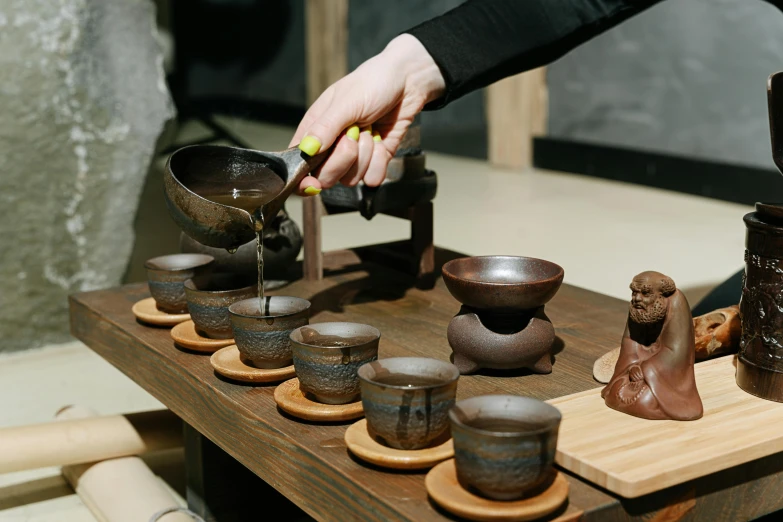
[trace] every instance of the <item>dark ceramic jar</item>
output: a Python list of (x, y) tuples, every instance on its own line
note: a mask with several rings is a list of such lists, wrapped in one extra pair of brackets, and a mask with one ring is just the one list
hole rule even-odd
[(744, 220), (746, 227), (745, 273), (743, 279), (740, 311), (742, 330), (736, 377), (738, 385), (747, 392), (766, 399), (783, 402), (783, 206), (756, 203), (756, 212), (745, 215)]
[[(295, 263), (302, 246), (302, 237), (298, 226), (283, 209), (264, 231), (264, 276), (266, 281), (287, 281), (292, 279), (290, 269)], [(231, 254), (226, 250), (202, 245), (182, 232), (180, 238), (180, 251), (184, 253), (200, 253), (209, 255), (215, 258), (215, 271), (233, 273), (250, 276), (257, 274), (257, 247), (254, 239), (240, 246), (235, 253)], [(265, 288), (270, 289), (267, 283)]]

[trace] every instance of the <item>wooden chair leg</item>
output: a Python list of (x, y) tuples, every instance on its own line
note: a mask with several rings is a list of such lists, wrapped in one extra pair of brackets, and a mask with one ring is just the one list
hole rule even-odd
[(304, 198), (303, 203), (304, 269), (304, 279), (310, 281), (323, 279), (323, 273), (322, 239), (321, 230), (322, 205), (320, 196), (311, 196)]
[(433, 202), (428, 202), (413, 206), (410, 213), (411, 227), (411, 235), (413, 271), (417, 279), (417, 287), (421, 289), (429, 289), (434, 287), (436, 277), (434, 257)]

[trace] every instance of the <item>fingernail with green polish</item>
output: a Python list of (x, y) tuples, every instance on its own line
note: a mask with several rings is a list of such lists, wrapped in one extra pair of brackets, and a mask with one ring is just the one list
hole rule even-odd
[(359, 128), (357, 125), (353, 125), (355, 126), (350, 127), (346, 132), (347, 137), (352, 140), (354, 141), (358, 141), (360, 132)]
[(321, 143), (319, 139), (315, 137), (311, 136), (305, 136), (301, 141), (298, 147), (299, 149), (310, 156), (315, 156), (319, 151), (321, 147)]
[(372, 125), (369, 125), (361, 129), (362, 132), (367, 132), (372, 133)]
[(374, 134), (373, 132), (373, 141), (376, 142), (381, 142), (382, 140), (381, 135), (380, 137), (379, 133), (375, 132)]
[(309, 186), (304, 189), (304, 194), (310, 196), (314, 196), (320, 194), (321, 191), (322, 190), (312, 186)]

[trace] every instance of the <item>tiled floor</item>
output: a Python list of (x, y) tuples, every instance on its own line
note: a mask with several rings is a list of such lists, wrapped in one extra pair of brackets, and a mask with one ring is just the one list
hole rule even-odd
[[(708, 290), (742, 266), (744, 227), (742, 219), (747, 207), (636, 186), (559, 173), (531, 171), (522, 172), (493, 168), (483, 162), (434, 154), (427, 155), (428, 167), (438, 173), (439, 185), (435, 208), (435, 243), (468, 254), (511, 254), (547, 258), (564, 266), (567, 282), (627, 300), (629, 283), (634, 274), (651, 268), (671, 275), (694, 305)], [(15, 398), (5, 402), (0, 427), (49, 421), (61, 406), (78, 403), (103, 413), (128, 412), (161, 407), (158, 402), (79, 343), (68, 344), (0, 358), (0, 396)], [(86, 521), (95, 519), (52, 469), (0, 475), (0, 521)], [(179, 232), (168, 217), (162, 199), (161, 158), (148, 183), (136, 225), (137, 243), (126, 280), (144, 280), (143, 259), (176, 251)], [(408, 237), (408, 223), (381, 215), (368, 222), (356, 214), (345, 214), (324, 219), (324, 250), (343, 248)], [(292, 130), (224, 118), (219, 121), (255, 148), (276, 151), (286, 147)], [(180, 131), (180, 144), (209, 135), (201, 125), (192, 122)], [(292, 197), (287, 206), (293, 218), (301, 223), (301, 200)]]

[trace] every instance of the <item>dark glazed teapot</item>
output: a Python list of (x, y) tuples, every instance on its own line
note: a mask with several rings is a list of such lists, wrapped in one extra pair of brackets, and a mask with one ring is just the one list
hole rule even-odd
[[(263, 232), (264, 244), (264, 262), (265, 288), (271, 289), (269, 285), (275, 282), (287, 281), (292, 279), (291, 268), (295, 263), (302, 246), (302, 238), (300, 230), (295, 221), (291, 219), (283, 206), (274, 220), (265, 227)], [(210, 255), (214, 257), (215, 270), (221, 272), (239, 273), (251, 277), (257, 275), (257, 250), (255, 238), (240, 246), (234, 254), (230, 254), (227, 250), (204, 245), (191, 238), (183, 232), (180, 238), (180, 251), (184, 253), (201, 253)]]

